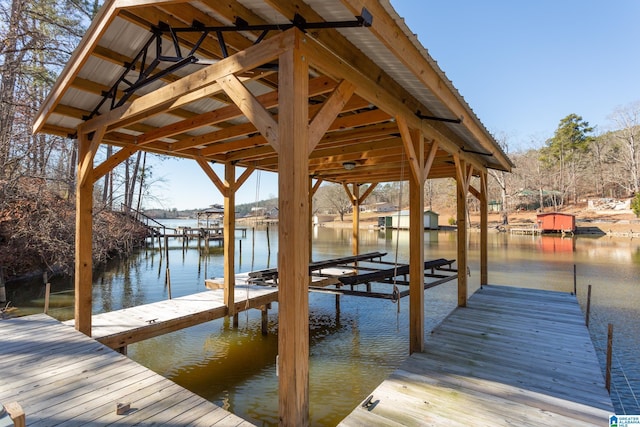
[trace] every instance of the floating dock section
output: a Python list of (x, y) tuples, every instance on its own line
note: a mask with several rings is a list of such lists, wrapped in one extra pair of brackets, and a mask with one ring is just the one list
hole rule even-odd
[[(127, 345), (220, 318), (227, 316), (228, 310), (224, 302), (224, 289), (217, 289), (157, 302), (94, 315), (92, 317), (92, 338), (104, 344), (113, 349), (125, 349)], [(278, 299), (278, 293), (277, 289), (245, 284), (245, 278), (237, 274), (235, 289), (235, 303), (236, 313), (250, 309), (262, 309)], [(63, 323), (74, 326), (74, 319)]]
[(609, 417), (614, 411), (582, 313), (574, 296), (564, 293), (498, 286), (486, 286), (469, 298), (467, 307), (455, 309), (431, 334), (422, 353), (414, 353), (357, 408), (341, 422), (341, 426), (377, 425), (381, 426), (420, 425), (475, 426), (608, 426)]
[(111, 425), (130, 426), (134, 425), (181, 426), (252, 426), (248, 422), (185, 389), (75, 330), (44, 314), (0, 321), (0, 359), (2, 363), (2, 377), (0, 381), (0, 402), (18, 401), (26, 415), (26, 426), (98, 426)]

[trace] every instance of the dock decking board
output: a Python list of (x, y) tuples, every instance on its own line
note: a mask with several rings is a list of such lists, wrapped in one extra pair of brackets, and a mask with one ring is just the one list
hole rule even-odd
[(607, 426), (609, 415), (614, 412), (588, 331), (584, 325), (584, 317), (574, 296), (564, 293), (498, 286), (486, 286), (469, 298), (467, 307), (455, 309), (428, 337), (424, 353), (414, 353), (386, 380), (373, 391), (370, 408), (358, 407), (342, 421), (341, 426), (384, 425), (513, 426), (546, 426), (553, 425), (576, 426)]
[[(0, 402), (18, 401), (25, 410), (27, 425), (38, 427), (42, 426), (133, 425), (138, 423), (146, 425), (192, 425), (249, 426), (248, 422), (228, 412), (88, 337), (44, 314), (0, 321), (2, 376), (0, 380)], [(130, 403), (132, 409), (124, 415), (116, 415), (116, 405), (119, 401)]]
[[(223, 317), (227, 314), (227, 308), (224, 303), (224, 292), (221, 288), (185, 296), (105, 313), (97, 314), (92, 316), (92, 337), (111, 348), (117, 349), (133, 343)], [(235, 286), (235, 301), (236, 313), (251, 308), (257, 308), (278, 300), (278, 289), (262, 286), (248, 285), (239, 279)], [(71, 320), (63, 323), (73, 325), (75, 321)]]

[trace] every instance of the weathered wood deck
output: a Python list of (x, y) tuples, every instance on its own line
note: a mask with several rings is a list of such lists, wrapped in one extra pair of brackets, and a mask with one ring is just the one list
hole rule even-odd
[[(149, 304), (98, 314), (92, 316), (92, 337), (102, 343), (113, 349), (123, 348), (130, 344), (209, 321), (224, 317), (228, 311), (224, 301), (224, 294), (222, 289), (217, 289)], [(259, 308), (277, 300), (279, 295), (277, 289), (266, 287), (244, 284), (243, 279), (238, 276), (235, 287), (235, 303), (236, 313), (253, 308)], [(63, 323), (73, 325), (75, 321), (71, 320)]]
[[(0, 378), (0, 402), (18, 401), (26, 413), (26, 424), (31, 427), (47, 426), (132, 425), (251, 426), (248, 422), (181, 387), (118, 353), (48, 316), (42, 314), (0, 321), (0, 359), (2, 363), (2, 374)], [(130, 410), (121, 415), (116, 414), (116, 403), (130, 403)]]
[(608, 425), (608, 416), (614, 412), (582, 313), (574, 296), (563, 293), (487, 285), (470, 297), (467, 308), (457, 308), (436, 328), (428, 339), (423, 353), (414, 353), (385, 381), (374, 391), (366, 407), (360, 406), (341, 422), (340, 426), (359, 426), (368, 425), (391, 426), (443, 425), (452, 426), (599, 426)]

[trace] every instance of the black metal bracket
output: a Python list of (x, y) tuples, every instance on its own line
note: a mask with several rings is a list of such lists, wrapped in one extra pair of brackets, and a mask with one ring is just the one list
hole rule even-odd
[[(229, 57), (228, 49), (224, 39), (224, 32), (260, 32), (253, 45), (260, 43), (270, 31), (284, 31), (294, 27), (298, 28), (302, 31), (317, 29), (369, 27), (373, 24), (373, 17), (367, 9), (363, 8), (360, 16), (356, 16), (353, 21), (337, 21), (309, 23), (300, 15), (296, 14), (290, 23), (278, 24), (251, 25), (241, 18), (237, 18), (234, 25), (228, 26), (207, 26), (195, 20), (190, 27), (174, 28), (163, 22), (150, 28), (151, 36), (131, 62), (124, 63), (124, 70), (110, 89), (102, 93), (102, 99), (88, 116), (83, 116), (83, 120), (88, 120), (97, 115), (104, 104), (110, 100), (110, 110), (123, 106), (137, 90), (162, 78), (190, 64), (210, 65), (210, 61), (203, 60), (195, 56), (204, 41), (211, 33), (215, 33), (217, 39), (220, 46), (222, 57)], [(201, 33), (200, 37), (186, 55), (182, 53), (179, 36), (182, 33)], [(167, 38), (171, 39), (173, 56), (163, 55), (163, 41)], [(160, 63), (173, 63), (169, 67), (159, 69)]]
[(460, 147), (461, 151), (465, 152), (466, 153), (481, 155), (482, 156), (493, 157), (494, 154), (493, 153), (489, 153), (478, 151), (465, 149), (464, 147)]
[(416, 114), (417, 117), (423, 120), (441, 121), (442, 122), (453, 123), (458, 124), (462, 123), (463, 119), (461, 118), (454, 119), (450, 118), (446, 118), (434, 116), (425, 115), (423, 114), (419, 111), (417, 111)]

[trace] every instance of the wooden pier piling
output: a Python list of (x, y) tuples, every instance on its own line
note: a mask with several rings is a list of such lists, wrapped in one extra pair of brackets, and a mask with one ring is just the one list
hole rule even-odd
[(1, 301), (3, 303), (7, 301), (6, 295), (6, 291), (4, 277), (4, 267), (0, 266), (0, 303)]
[(607, 392), (608, 390), (609, 394), (611, 390), (611, 380), (612, 358), (613, 334), (613, 324), (609, 323), (608, 326), (607, 344), (606, 357), (606, 375), (605, 379)]

